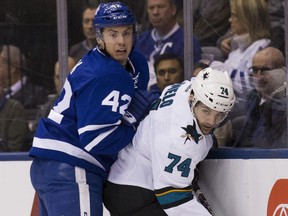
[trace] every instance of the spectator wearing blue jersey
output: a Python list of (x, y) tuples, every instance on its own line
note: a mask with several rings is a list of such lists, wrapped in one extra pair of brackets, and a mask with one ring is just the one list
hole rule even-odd
[(67, 77), (62, 90), (47, 118), (42, 118), (39, 123), (35, 134), (30, 154), (34, 158), (31, 168), (31, 180), (39, 198), (40, 210), (40, 215), (77, 215), (102, 216), (103, 212), (102, 201), (102, 189), (111, 166), (116, 159), (119, 151), (130, 143), (135, 133), (135, 127), (144, 116), (152, 103), (159, 95), (146, 91), (149, 75), (147, 63), (144, 57), (133, 50), (136, 37), (135, 23), (136, 24), (135, 16), (125, 4), (117, 2), (99, 4), (93, 21), (97, 43), (97, 47), (87, 52), (75, 66)]
[[(153, 65), (157, 56), (158, 56), (164, 53), (174, 53), (180, 58), (184, 59), (184, 31), (178, 22), (178, 18), (177, 14), (178, 12), (177, 7), (174, 0), (147, 0), (147, 10), (149, 21), (152, 27), (152, 28), (145, 31), (140, 35), (135, 47), (135, 49), (144, 55), (148, 62), (149, 66), (150, 78), (148, 86), (150, 86), (156, 83), (155, 71)], [(201, 58), (201, 47), (199, 41), (193, 36), (193, 59), (194, 63), (198, 62)]]

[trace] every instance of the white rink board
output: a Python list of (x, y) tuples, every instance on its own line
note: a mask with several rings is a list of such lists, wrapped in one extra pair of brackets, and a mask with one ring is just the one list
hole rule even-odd
[(22, 216), (26, 216), (30, 215), (31, 211), (32, 204), (34, 196), (34, 191), (31, 184), (29, 172), (30, 168), (31, 161), (0, 161), (0, 195), (0, 200), (1, 206), (0, 211), (0, 215)]
[[(29, 216), (31, 212), (34, 195), (34, 190), (31, 184), (30, 179), (30, 166), (32, 161), (0, 161), (0, 216), (8, 215), (11, 216)], [(109, 212), (104, 208), (104, 216), (110, 216)]]
[[(288, 174), (287, 170), (288, 164), (288, 148), (287, 150), (278, 152), (270, 151), (272, 158), (247, 158), (256, 153), (254, 152), (240, 151), (241, 155), (240, 158), (221, 158), (224, 155), (238, 155), (239, 149), (233, 152), (229, 151), (225, 151), (215, 156), (209, 157), (201, 163), (200, 174), (200, 186), (216, 214), (216, 216), (273, 216), (273, 213), (279, 214), (281, 210), (275, 210), (277, 207), (288, 206)], [(0, 160), (0, 207), (0, 216), (4, 215), (19, 216), (29, 216), (31, 212), (32, 204), (34, 197), (34, 190), (31, 185), (29, 172), (31, 163), (26, 154), (26, 159), (22, 160), (4, 159)], [(284, 196), (285, 200), (272, 207), (269, 215), (267, 211), (268, 202), (271, 191), (276, 182), (283, 182), (280, 192), (276, 196)], [(104, 216), (109, 216), (109, 213), (104, 208)], [(257, 155), (262, 155), (266, 152), (258, 151)], [(281, 215), (288, 215), (288, 207), (286, 212)], [(245, 159), (240, 159), (243, 155)], [(218, 157), (222, 159), (213, 159)]]
[[(288, 191), (288, 174), (287, 170), (288, 164), (288, 159), (220, 159), (222, 160), (213, 159), (211, 160), (205, 160), (202, 164), (200, 170), (200, 186), (202, 189), (216, 216), (264, 216), (272, 216), (272, 214), (267, 214), (268, 201), (272, 189), (277, 180), (284, 180), (287, 184), (286, 186)], [(285, 203), (278, 203), (278, 207), (282, 204), (288, 207), (288, 195), (287, 193)], [(273, 213), (276, 213), (276, 209), (273, 207)], [(279, 215), (280, 211), (279, 209), (275, 215)], [(288, 214), (288, 208), (287, 211), (283, 216)], [(281, 193), (285, 193), (285, 191), (281, 191)]]

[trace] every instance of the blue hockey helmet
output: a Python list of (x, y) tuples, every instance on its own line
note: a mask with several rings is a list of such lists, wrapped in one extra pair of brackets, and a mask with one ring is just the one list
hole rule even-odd
[(99, 30), (102, 28), (111, 26), (115, 26), (132, 25), (135, 27), (136, 23), (136, 19), (134, 15), (126, 5), (120, 2), (112, 2), (110, 3), (100, 3), (100, 4), (96, 10), (96, 11), (93, 22), (94, 27), (95, 31)]

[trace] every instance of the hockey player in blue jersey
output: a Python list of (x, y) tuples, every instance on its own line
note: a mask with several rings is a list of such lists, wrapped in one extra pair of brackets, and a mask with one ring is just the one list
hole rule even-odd
[(196, 165), (206, 157), (213, 143), (212, 132), (225, 118), (234, 105), (235, 98), (231, 80), (227, 72), (206, 68), (190, 81), (185, 81), (181, 83), (168, 86), (163, 90), (159, 100), (151, 110), (148, 116), (141, 122), (131, 143), (119, 153), (118, 159), (111, 168), (108, 179), (104, 188), (103, 196), (104, 204), (113, 216), (127, 215), (144, 216), (211, 216), (207, 209), (197, 201), (197, 198), (193, 196), (191, 183), (195, 176), (194, 172)]
[(101, 3), (97, 8), (93, 22), (97, 41), (97, 46), (86, 54), (81, 59), (68, 75), (61, 93), (48, 117), (41, 119), (36, 132), (30, 154), (34, 158), (31, 168), (31, 181), (39, 197), (40, 209), (40, 215), (91, 216), (102, 216), (103, 212), (102, 201), (102, 188), (112, 164), (117, 158), (118, 152), (130, 142), (135, 132), (135, 127), (148, 110), (151, 103), (159, 96), (146, 91), (149, 77), (147, 62), (143, 56), (132, 50), (136, 39), (135, 18), (127, 6), (119, 2), (111, 3)]

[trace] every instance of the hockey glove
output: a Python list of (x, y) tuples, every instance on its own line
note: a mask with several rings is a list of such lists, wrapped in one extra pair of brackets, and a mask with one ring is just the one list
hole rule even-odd
[(195, 167), (194, 172), (194, 178), (192, 182), (192, 188), (194, 192), (194, 196), (195, 195), (197, 200), (207, 209), (212, 216), (215, 216), (215, 214), (207, 200), (198, 184), (199, 176), (199, 170), (200, 164), (199, 164)]
[(160, 93), (159, 91), (136, 90), (135, 90), (135, 92), (131, 102), (128, 107), (128, 108), (125, 113), (123, 119), (123, 123), (130, 126), (134, 125), (138, 125), (141, 120), (145, 118), (145, 117), (149, 112), (151, 106), (154, 101), (158, 100)]

